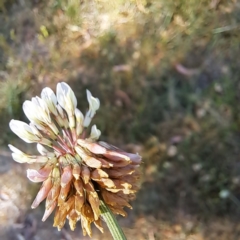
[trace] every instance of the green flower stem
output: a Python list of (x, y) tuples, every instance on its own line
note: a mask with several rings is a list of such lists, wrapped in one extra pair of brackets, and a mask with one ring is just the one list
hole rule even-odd
[(123, 231), (119, 225), (115, 217), (112, 212), (104, 202), (103, 200), (100, 200), (100, 207), (101, 215), (105, 221), (111, 233), (114, 240), (127, 240), (127, 239)]

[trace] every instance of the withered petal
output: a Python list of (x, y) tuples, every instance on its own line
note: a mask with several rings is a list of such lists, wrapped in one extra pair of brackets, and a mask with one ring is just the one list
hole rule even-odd
[(87, 193), (88, 201), (90, 204), (92, 208), (94, 214), (94, 218), (96, 221), (99, 217), (101, 213), (99, 208), (100, 204), (99, 198), (96, 192), (89, 192)]
[(123, 193), (128, 195), (129, 194), (137, 193), (136, 192), (136, 190), (124, 189), (110, 188), (106, 188), (106, 190), (107, 190), (114, 193), (120, 192), (124, 192)]
[(53, 226), (56, 227), (58, 227), (58, 230), (62, 229), (65, 223), (68, 212), (67, 213), (66, 209), (62, 209), (61, 207), (61, 209), (58, 207), (55, 213), (54, 222)]
[(78, 214), (81, 214), (81, 210), (83, 205), (85, 201), (85, 200), (84, 196), (79, 196), (81, 195), (77, 194), (73, 197), (75, 197), (75, 209)]
[(57, 185), (55, 183), (49, 192), (47, 196), (46, 203), (46, 207), (47, 209), (50, 208), (53, 203), (54, 201), (55, 203), (55, 200), (59, 197), (60, 189), (61, 188), (60, 185)]
[(109, 161), (102, 158), (98, 158), (98, 159), (101, 163), (102, 164), (102, 168), (109, 168), (113, 167), (113, 163), (110, 163)]
[(96, 179), (97, 180), (93, 180), (95, 181), (102, 187), (111, 188), (115, 188), (115, 184), (114, 184), (113, 180), (112, 180), (108, 178), (101, 178), (100, 180)]
[(101, 169), (95, 169), (95, 170), (91, 172), (91, 177), (94, 181), (96, 179), (100, 180), (102, 178), (108, 178), (108, 173), (107, 175), (106, 170), (104, 171)]
[(102, 222), (100, 218), (99, 219), (94, 221), (95, 226), (103, 233), (104, 233), (104, 230), (102, 226)]
[(80, 196), (84, 196), (83, 181), (80, 179), (74, 181), (74, 186), (77, 192)]
[(36, 197), (31, 206), (32, 208), (36, 208), (47, 196), (52, 187), (52, 182), (50, 176), (48, 179), (43, 182), (42, 186), (39, 191)]
[(86, 184), (82, 184), (84, 185), (84, 189), (88, 192), (95, 192), (95, 189), (93, 185), (92, 181), (90, 181)]
[(70, 165), (68, 165), (63, 168), (63, 172), (61, 176), (61, 186), (64, 187), (71, 181), (73, 177), (72, 173), (72, 169)]
[(112, 165), (113, 168), (115, 168), (123, 167), (127, 166), (131, 164), (131, 161), (119, 160), (121, 161), (115, 161), (115, 162), (111, 160), (108, 160), (108, 163)]
[(119, 168), (115, 168), (107, 169), (105, 171), (109, 176), (111, 178), (118, 178), (123, 177), (123, 176), (132, 174), (135, 170), (135, 166), (129, 165), (124, 167)]
[[(124, 197), (122, 197), (119, 195), (115, 193), (112, 193), (103, 189), (102, 188), (101, 193), (103, 198), (106, 204), (107, 203), (108, 205), (115, 206), (123, 206), (121, 207), (125, 206), (130, 208), (131, 210), (132, 208), (132, 207), (127, 201)], [(126, 196), (125, 194), (124, 196)]]
[(66, 200), (66, 199), (69, 194), (69, 192), (71, 188), (72, 183), (70, 182), (66, 185), (64, 186), (66, 187), (61, 187), (60, 193), (59, 196), (60, 196), (62, 200)]
[(81, 169), (80, 165), (76, 163), (76, 164), (73, 165), (72, 175), (73, 175), (75, 179), (79, 179), (81, 173)]
[(53, 202), (51, 206), (47, 208), (46, 206), (45, 212), (42, 219), (43, 222), (48, 218), (55, 208), (57, 204), (57, 201)]
[(81, 176), (83, 180), (84, 183), (88, 183), (90, 179), (90, 171), (88, 167), (84, 165), (82, 167)]
[(79, 216), (75, 210), (73, 209), (72, 209), (69, 214), (68, 216), (69, 220), (69, 225), (71, 230), (74, 231), (75, 227), (76, 227), (76, 223), (78, 220)]
[(113, 206), (115, 207), (111, 206), (109, 206), (110, 210), (112, 210), (113, 213), (122, 215), (122, 216), (126, 217), (127, 215), (127, 213), (120, 207)]
[(91, 223), (94, 222), (94, 215), (92, 210), (89, 204), (87, 203), (85, 203), (82, 208), (81, 221), (83, 231), (84, 237), (86, 234), (87, 233), (91, 238), (92, 234), (91, 227)]

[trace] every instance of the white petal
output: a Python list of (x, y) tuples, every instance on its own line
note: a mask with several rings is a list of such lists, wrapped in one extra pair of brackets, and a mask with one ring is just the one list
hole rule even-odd
[(25, 126), (30, 132), (31, 130), (31, 128), (24, 122), (17, 120), (11, 120), (9, 124), (11, 130), (16, 134), (18, 134), (18, 133), (23, 131), (23, 128), (25, 131)]
[[(23, 110), (25, 114), (30, 121), (38, 124), (42, 124), (42, 118), (40, 114), (39, 107), (38, 103), (35, 104), (35, 103), (28, 100), (23, 103)], [(34, 101), (36, 102), (35, 99)]]
[(50, 102), (50, 99), (55, 106), (57, 103), (57, 99), (55, 94), (51, 88), (46, 87), (46, 88), (43, 89), (41, 93), (42, 100), (43, 99), (48, 99)]
[(60, 105), (66, 110), (66, 108), (74, 110), (76, 108), (77, 104), (77, 100), (74, 93), (71, 88), (67, 83), (63, 82), (57, 84), (57, 99)]
[(57, 99), (55, 93), (49, 88), (47, 87), (43, 89), (41, 93), (41, 96), (43, 100), (46, 104), (51, 112), (56, 116), (58, 115), (56, 108), (57, 103)]
[(55, 107), (57, 107), (58, 112), (62, 118), (65, 118), (64, 113), (62, 108), (59, 104)]
[(27, 159), (24, 155), (21, 155), (16, 153), (12, 153), (12, 156), (13, 160), (19, 163), (25, 163), (28, 161), (28, 157)]
[(90, 106), (89, 108), (94, 112), (95, 112), (99, 109), (100, 105), (100, 102), (98, 98), (94, 98), (89, 90), (86, 90), (87, 94), (87, 98)]
[(37, 112), (38, 110), (38, 115), (39, 119), (46, 122), (47, 123), (51, 123), (51, 119), (50, 115), (49, 110), (46, 104), (42, 99), (37, 96), (36, 98), (32, 98), (36, 101), (33, 101), (37, 103), (35, 105)]
[(37, 144), (37, 149), (40, 154), (44, 156), (46, 156), (50, 158), (54, 158), (55, 157), (55, 153), (53, 152), (48, 151), (43, 145), (39, 144)]
[(36, 142), (40, 140), (40, 138), (35, 135), (34, 134), (32, 130), (29, 125), (24, 122), (16, 120), (11, 120), (9, 124), (11, 130), (19, 137), (25, 141), (29, 143)]
[(57, 102), (58, 100), (59, 105), (65, 109), (65, 103), (64, 94), (61, 83), (58, 83), (57, 86), (56, 92), (57, 98)]
[(25, 153), (23, 152), (17, 148), (10, 144), (8, 144), (8, 146), (13, 153), (19, 154), (20, 155)]
[(89, 103), (89, 109), (85, 116), (84, 123), (83, 122), (84, 127), (88, 127), (97, 110), (98, 110), (100, 106), (100, 102), (98, 98), (94, 98), (89, 90), (86, 90), (87, 94), (87, 98)]
[(97, 129), (96, 125), (93, 125), (91, 129), (91, 132), (90, 137), (92, 140), (96, 140), (100, 137), (101, 133), (102, 132), (98, 129)]
[(44, 146), (38, 143), (37, 145), (37, 149), (40, 154), (44, 156), (47, 155), (48, 151), (45, 147), (42, 147)]
[(84, 118), (83, 114), (82, 113), (79, 109), (76, 108), (75, 110), (75, 114), (77, 122), (82, 123)]
[(29, 125), (33, 133), (40, 138), (42, 137), (42, 136), (38, 129), (37, 130), (37, 126), (32, 123), (29, 124)]

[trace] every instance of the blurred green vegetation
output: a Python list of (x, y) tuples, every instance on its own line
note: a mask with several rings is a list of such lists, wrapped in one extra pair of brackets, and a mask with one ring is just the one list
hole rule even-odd
[[(1, 0), (0, 5), (0, 29), (0, 97), (1, 136), (0, 143), (4, 146), (13, 136), (9, 134), (8, 123), (11, 118), (23, 119), (21, 105), (24, 100), (38, 94), (43, 87), (49, 86), (54, 89), (57, 81), (66, 81), (72, 86), (78, 98), (80, 110), (86, 109), (85, 91), (86, 87), (101, 100), (101, 109), (94, 121), (102, 132), (102, 139), (131, 150), (140, 152), (143, 156), (143, 169), (142, 188), (134, 205), (136, 213), (174, 216), (174, 211), (180, 208), (187, 213), (196, 214), (201, 218), (209, 218), (220, 215), (229, 216), (236, 214), (239, 209), (236, 202), (240, 201), (240, 134), (240, 109), (239, 105), (240, 95), (240, 5), (238, 0), (181, 0), (95, 1), (61, 0), (39, 1), (8, 1)], [(219, 195), (222, 190), (228, 190), (236, 199), (221, 199)]]

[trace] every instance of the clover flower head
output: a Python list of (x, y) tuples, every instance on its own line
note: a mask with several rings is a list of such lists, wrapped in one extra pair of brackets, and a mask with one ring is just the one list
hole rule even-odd
[(9, 126), (14, 133), (23, 140), (28, 143), (37, 143), (37, 150), (40, 155), (30, 155), (22, 151), (11, 145), (9, 145), (14, 160), (20, 163), (40, 163), (41, 167), (37, 170), (33, 169), (27, 169), (27, 177), (33, 182), (42, 182), (42, 185), (35, 199), (32, 204), (32, 208), (36, 208), (45, 198), (45, 212), (42, 220), (45, 221), (55, 209), (54, 225), (60, 230), (64, 225), (68, 218), (70, 227), (73, 231), (80, 220), (83, 231), (83, 234), (91, 236), (91, 223), (94, 223), (97, 228), (103, 232), (101, 221), (100, 200), (104, 201), (107, 206), (111, 209), (113, 213), (127, 216), (124, 207), (132, 208), (128, 201), (133, 199), (138, 188), (138, 181), (139, 175), (137, 169), (141, 162), (141, 157), (137, 154), (128, 153), (105, 142), (97, 141), (102, 133), (94, 124), (91, 129), (87, 129), (100, 106), (100, 102), (98, 98), (94, 98), (91, 93), (87, 89), (87, 99), (89, 103), (89, 108), (85, 115), (77, 108), (77, 100), (74, 93), (68, 84), (62, 82), (57, 84), (56, 94), (49, 88), (44, 88), (41, 93), (41, 97), (36, 97), (29, 101), (23, 102), (23, 110), (30, 122), (29, 124), (16, 120), (11, 120)]

